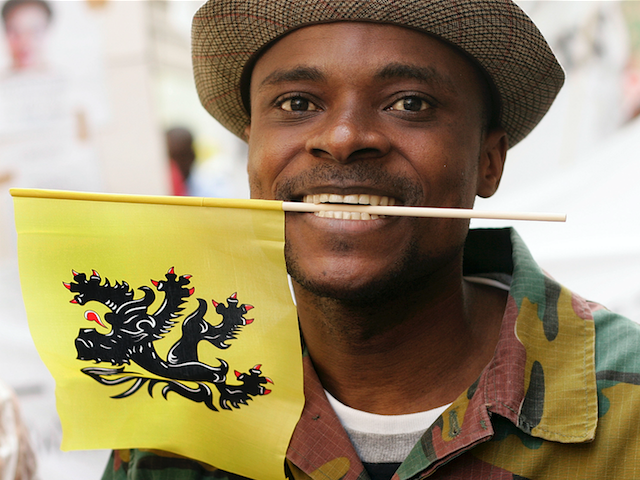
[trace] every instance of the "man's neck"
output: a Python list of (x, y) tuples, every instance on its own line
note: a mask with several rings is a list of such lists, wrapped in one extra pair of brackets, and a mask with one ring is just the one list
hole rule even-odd
[(497, 343), (507, 293), (491, 287), (467, 283), (461, 277), (444, 288), (440, 283), (437, 295), (430, 294), (428, 286), (374, 305), (354, 306), (330, 299), (316, 297), (295, 285), (301, 327), (307, 348), (321, 381), (326, 389), (342, 402), (356, 409), (381, 414), (402, 414), (428, 410), (451, 402), (475, 381), (492, 357)]

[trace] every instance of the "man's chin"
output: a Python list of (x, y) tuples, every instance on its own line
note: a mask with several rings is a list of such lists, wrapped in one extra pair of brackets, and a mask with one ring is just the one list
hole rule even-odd
[(374, 275), (351, 277), (346, 277), (340, 274), (332, 275), (328, 271), (321, 274), (308, 274), (300, 265), (285, 249), (285, 256), (288, 272), (291, 277), (300, 287), (316, 297), (324, 299), (330, 299), (354, 307), (374, 307), (408, 294), (423, 288), (435, 266), (433, 260), (417, 255), (415, 251), (407, 252), (403, 259), (382, 273)]

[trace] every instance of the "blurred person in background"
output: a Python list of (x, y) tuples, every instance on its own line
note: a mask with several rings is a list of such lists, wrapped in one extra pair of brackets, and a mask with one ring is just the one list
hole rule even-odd
[(247, 149), (246, 144), (239, 142), (229, 142), (211, 156), (201, 161), (196, 162), (192, 170), (188, 183), (189, 191), (191, 195), (199, 197), (230, 198), (249, 198), (247, 167)]
[(98, 116), (95, 98), (91, 98), (92, 93), (70, 68), (71, 54), (53, 42), (52, 31), (58, 6), (44, 0), (8, 0), (2, 6), (2, 16), (9, 60), (9, 67), (0, 72), (0, 172), (11, 175), (12, 187), (101, 190), (91, 145), (92, 129)]
[[(52, 16), (51, 7), (44, 0), (9, 0), (3, 5), (1, 13), (10, 55), (11, 69), (14, 72), (32, 69), (40, 69), (45, 68), (45, 43)], [(8, 183), (14, 176), (8, 167), (5, 172), (0, 164), (0, 184)]]
[(36, 478), (36, 460), (30, 444), (27, 432), (21, 420), (17, 399), (10, 388), (0, 381), (0, 479), (5, 480), (30, 480)]
[(174, 195), (182, 196), (189, 195), (188, 180), (196, 157), (193, 146), (193, 137), (191, 133), (188, 129), (181, 127), (175, 127), (168, 130), (166, 134), (167, 151), (169, 156), (172, 193)]
[(73, 2), (48, 2), (44, 0), (8, 0), (0, 5), (6, 43), (4, 68), (0, 70), (0, 234), (0, 258), (9, 257), (14, 249), (12, 206), (8, 188), (43, 188), (69, 190), (101, 191), (103, 187), (93, 132), (101, 118), (103, 109), (86, 77), (81, 77), (74, 65), (83, 60), (74, 55), (60, 38), (74, 33), (59, 30), (60, 13)]

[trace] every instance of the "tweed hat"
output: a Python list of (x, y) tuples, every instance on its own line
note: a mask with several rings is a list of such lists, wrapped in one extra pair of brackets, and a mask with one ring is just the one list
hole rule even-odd
[(498, 98), (494, 100), (498, 122), (508, 134), (510, 147), (516, 144), (533, 129), (549, 109), (564, 81), (564, 73), (546, 41), (530, 18), (510, 0), (209, 0), (195, 14), (192, 29), (192, 56), (196, 86), (201, 102), (207, 111), (231, 132), (242, 138), (250, 118), (242, 99), (241, 82), (246, 65), (249, 69), (264, 48), (287, 33), (308, 25), (340, 21), (358, 21), (390, 24), (415, 29), (436, 37), (458, 48), (470, 56), (487, 76)]

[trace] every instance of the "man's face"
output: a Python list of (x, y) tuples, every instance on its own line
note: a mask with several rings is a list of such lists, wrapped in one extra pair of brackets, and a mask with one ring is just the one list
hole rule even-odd
[[(469, 61), (449, 46), (422, 33), (399, 27), (364, 23), (342, 22), (305, 27), (277, 41), (256, 63), (250, 83), (251, 125), (247, 130), (249, 149), (249, 173), (252, 198), (292, 201), (312, 201), (328, 194), (331, 202), (387, 202), (412, 206), (473, 207), (475, 195), (492, 195), (499, 179), (488, 183), (483, 153), (487, 142), (483, 130), (483, 82)], [(451, 265), (458, 262), (468, 227), (467, 221), (450, 219), (380, 218), (330, 218), (298, 213), (286, 215), (286, 256), (288, 268), (295, 281), (316, 294), (351, 300), (369, 301), (380, 294), (420, 283), (421, 279), (451, 272)]]
[(44, 45), (49, 22), (48, 13), (41, 6), (31, 3), (27, 3), (14, 8), (9, 14), (5, 22), (6, 35), (13, 63), (13, 67), (18, 70), (40, 67), (43, 62), (44, 52)]

